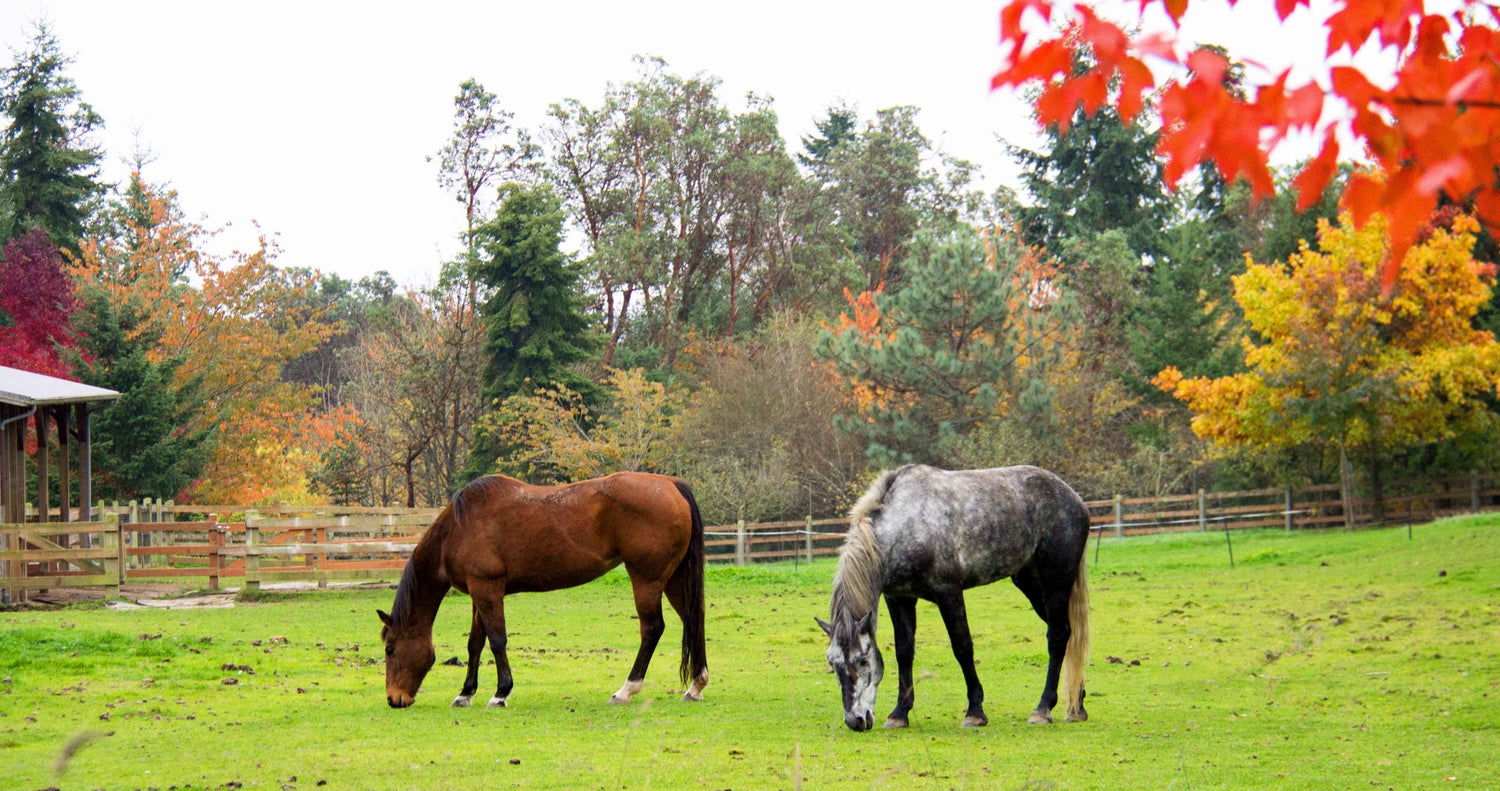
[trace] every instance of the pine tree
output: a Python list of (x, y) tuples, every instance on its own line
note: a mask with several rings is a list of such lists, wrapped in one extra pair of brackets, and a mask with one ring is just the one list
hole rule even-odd
[[(581, 268), (561, 251), (564, 216), (560, 200), (549, 187), (508, 184), (500, 189), (499, 207), (494, 219), (474, 229), (476, 247), (475, 278), (488, 292), (479, 309), (486, 325), (485, 363), (483, 391), (485, 404), (491, 410), (508, 396), (561, 386), (581, 395), (587, 403), (595, 400), (598, 391), (593, 382), (572, 367), (588, 358), (595, 345), (592, 324), (585, 314), (580, 288)], [(489, 433), (476, 436), (467, 471), (472, 476), (490, 471), (503, 448), (499, 439)]]
[(1026, 251), (1012, 240), (983, 237), (971, 229), (959, 229), (940, 237), (924, 232), (912, 242), (911, 253), (902, 263), (903, 280), (894, 292), (876, 294), (873, 301), (879, 322), (870, 327), (847, 326), (837, 335), (825, 330), (817, 350), (855, 383), (862, 414), (840, 418), (840, 427), (867, 440), (867, 455), (885, 465), (907, 461), (943, 463), (945, 453), (980, 422), (992, 417), (1003, 398), (1012, 412), (1046, 409), (1045, 393), (1029, 387), (1022, 377), (1023, 358), (1029, 356), (1034, 364), (1043, 351), (1045, 309), (1033, 304), (1029, 290), (1032, 285), (1021, 267)]
[(0, 108), (9, 121), (0, 138), (0, 239), (12, 238), (34, 227), (42, 228), (59, 247), (76, 251), (92, 202), (104, 189), (97, 180), (102, 150), (87, 141), (89, 133), (103, 124), (102, 118), (80, 98), (78, 88), (64, 72), (70, 62), (45, 24), (37, 24), (28, 52), (17, 53), (15, 64), (0, 73)]

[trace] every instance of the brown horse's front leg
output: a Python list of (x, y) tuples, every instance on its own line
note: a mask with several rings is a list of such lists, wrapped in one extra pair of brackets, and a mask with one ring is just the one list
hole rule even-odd
[(627, 704), (631, 697), (640, 691), (652, 656), (665, 629), (665, 623), (662, 612), (661, 600), (664, 589), (663, 584), (641, 582), (632, 574), (632, 583), (640, 630), (640, 645), (636, 659), (624, 685), (609, 700), (610, 704)]
[(497, 666), (497, 687), (495, 695), (487, 703), (487, 707), (505, 707), (513, 686), (513, 681), (507, 653), (507, 636), (504, 612), (504, 583), (495, 583), (482, 586), (471, 585), (471, 594), (476, 610), (476, 617), (482, 624)]
[(484, 628), (477, 603), (472, 603), (472, 622), (467, 644), (468, 654), (465, 679), (461, 691), (452, 703), (452, 707), (467, 707), (471, 705), (472, 697), (477, 690), (478, 682), (478, 671), (482, 650), (486, 637)]

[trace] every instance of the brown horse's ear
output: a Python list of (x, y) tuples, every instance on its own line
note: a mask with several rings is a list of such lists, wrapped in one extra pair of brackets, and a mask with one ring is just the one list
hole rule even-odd
[(391, 616), (385, 612), (377, 609), (377, 614), (382, 622), (387, 626), (393, 626)]
[(833, 625), (820, 619), (815, 616), (815, 621), (822, 629), (826, 633), (828, 637), (832, 638), (834, 629)]

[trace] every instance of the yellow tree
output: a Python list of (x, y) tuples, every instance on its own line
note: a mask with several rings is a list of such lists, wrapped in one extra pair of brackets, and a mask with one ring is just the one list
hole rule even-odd
[(590, 409), (578, 394), (562, 386), (539, 389), (535, 395), (513, 395), (501, 403), (499, 409), (480, 421), (490, 430), (497, 432), (512, 449), (506, 458), (497, 459), (494, 467), (538, 483), (551, 480), (572, 481), (627, 470), (662, 472), (670, 468), (677, 417), (686, 408), (686, 394), (647, 379), (641, 369), (610, 369), (605, 383), (612, 398), (604, 408)]
[(1444, 440), (1491, 417), (1482, 399), (1500, 384), (1500, 347), (1491, 333), (1473, 328), (1474, 314), (1489, 298), (1496, 268), (1472, 258), (1477, 222), (1459, 214), (1444, 228), (1436, 228), (1408, 254), (1388, 299), (1381, 296), (1381, 269), (1389, 254), (1384, 222), (1379, 217), (1355, 231), (1346, 215), (1339, 226), (1320, 224), (1318, 252), (1306, 244), (1284, 264), (1249, 264), (1245, 273), (1235, 278), (1235, 296), (1255, 334), (1242, 340), (1247, 371), (1228, 377), (1185, 379), (1174, 367), (1162, 371), (1154, 383), (1191, 406), (1195, 434), (1222, 447), (1283, 448), (1309, 444), (1337, 449), (1347, 502), (1349, 454), (1363, 455), (1369, 466), (1377, 519), (1380, 515), (1382, 461), (1388, 451), (1418, 443)]

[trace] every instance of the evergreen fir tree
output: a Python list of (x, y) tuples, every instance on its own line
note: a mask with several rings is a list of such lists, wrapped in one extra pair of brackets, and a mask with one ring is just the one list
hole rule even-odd
[(120, 391), (119, 401), (94, 416), (93, 466), (100, 476), (95, 491), (101, 498), (116, 499), (177, 497), (199, 474), (211, 448), (209, 431), (187, 431), (199, 399), (197, 381), (180, 386), (174, 384), (175, 373), (184, 360), (179, 357), (152, 363), (148, 353), (155, 344), (157, 332), (146, 326), (141, 312), (133, 305), (113, 306), (101, 289), (84, 290), (85, 310), (80, 313), (80, 333), (85, 340), (74, 371), (85, 383)]
[(28, 52), (17, 53), (15, 64), (0, 73), (0, 109), (9, 120), (0, 138), (0, 239), (11, 238), (39, 226), (63, 249), (76, 250), (93, 201), (104, 190), (97, 180), (101, 149), (87, 142), (88, 134), (104, 122), (91, 106), (81, 100), (78, 89), (64, 71), (72, 60), (64, 55), (51, 31), (43, 24), (37, 24)]
[[(499, 206), (494, 218), (473, 230), (477, 250), (472, 275), (487, 291), (479, 309), (486, 325), (485, 363), (483, 393), (488, 410), (511, 395), (534, 392), (538, 388), (566, 387), (591, 402), (597, 397), (596, 385), (572, 366), (587, 359), (596, 343), (579, 288), (582, 269), (561, 250), (564, 215), (560, 200), (548, 186), (505, 185), (501, 188)], [(503, 448), (499, 439), (482, 431), (476, 437), (466, 473), (471, 477), (491, 471)]]

